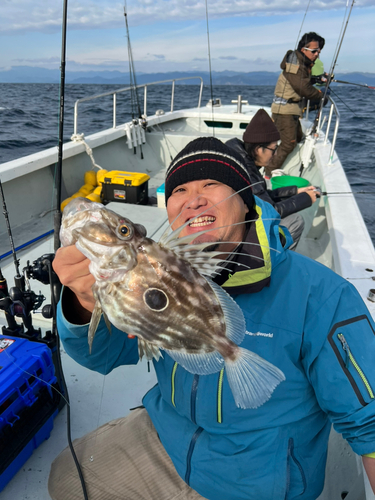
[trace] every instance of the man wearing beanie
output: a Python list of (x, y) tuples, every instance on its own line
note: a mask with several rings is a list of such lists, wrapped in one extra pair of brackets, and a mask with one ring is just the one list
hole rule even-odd
[[(184, 226), (178, 238), (188, 237), (192, 255), (200, 254), (203, 263), (208, 256), (201, 248), (202, 243), (209, 243), (225, 258), (213, 282), (207, 282), (225, 304), (235, 302), (242, 311), (247, 327), (242, 340), (237, 340), (240, 332), (228, 329), (227, 334), (244, 348), (267, 360), (283, 372), (285, 377), (266, 402), (255, 408), (237, 406), (228, 382), (228, 364), (219, 372), (203, 375), (188, 372), (165, 351), (153, 363), (158, 383), (143, 396), (142, 406), (75, 441), (73, 445), (82, 469), (90, 500), (315, 500), (323, 490), (328, 439), (332, 422), (338, 432), (343, 434), (358, 455), (374, 454), (375, 448), (375, 417), (373, 353), (375, 349), (375, 325), (366, 306), (353, 286), (328, 268), (289, 250), (290, 236), (279, 224), (279, 215), (270, 204), (252, 195), (250, 178), (241, 156), (215, 138), (198, 138), (187, 145), (173, 160), (166, 173), (165, 186), (168, 218), (173, 229)], [(58, 331), (66, 352), (84, 367), (106, 374), (122, 365), (139, 363), (138, 339), (100, 321), (91, 354), (88, 347), (88, 328), (95, 301), (91, 289), (94, 279), (89, 270), (89, 262), (74, 245), (57, 250), (53, 266), (64, 286), (57, 314)], [(48, 491), (53, 500), (82, 500), (81, 483), (70, 451), (67, 447), (52, 463)], [(183, 306), (198, 324), (205, 313), (193, 283)], [(343, 337), (359, 361), (367, 386), (349, 365), (350, 361), (340, 341)], [(371, 484), (375, 487), (375, 459), (365, 455), (363, 459)], [(165, 294), (174, 295), (180, 284), (174, 276)], [(152, 271), (170, 266), (169, 262), (151, 262)], [(257, 391), (256, 383), (247, 384), (245, 392)], [(225, 325), (232, 324), (231, 315), (226, 310)], [(135, 384), (130, 375), (122, 384)], [(144, 276), (142, 286), (147, 290), (147, 280)], [(209, 333), (215, 332), (216, 321)]]
[(319, 35), (313, 32), (303, 34), (296, 51), (289, 50), (280, 65), (282, 72), (279, 77), (275, 89), (275, 93), (271, 109), (273, 118), (281, 136), (281, 145), (277, 155), (270, 162), (268, 169), (270, 171), (281, 168), (288, 155), (293, 151), (297, 143), (301, 141), (303, 136), (300, 121), (303, 112), (304, 98), (309, 100), (320, 101), (323, 97), (323, 92), (314, 87), (311, 81), (311, 69), (324, 46), (325, 40)]
[(249, 123), (243, 135), (243, 141), (236, 138), (231, 139), (225, 143), (240, 155), (248, 171), (251, 180), (253, 193), (273, 206), (281, 216), (281, 225), (287, 227), (293, 239), (293, 244), (289, 249), (295, 250), (304, 229), (304, 218), (296, 212), (309, 207), (316, 201), (316, 187), (297, 188), (297, 186), (288, 186), (272, 190), (268, 189), (266, 182), (259, 171), (261, 167), (267, 168), (272, 158), (278, 155), (278, 143), (280, 139), (280, 135), (272, 119), (264, 109), (259, 109)]

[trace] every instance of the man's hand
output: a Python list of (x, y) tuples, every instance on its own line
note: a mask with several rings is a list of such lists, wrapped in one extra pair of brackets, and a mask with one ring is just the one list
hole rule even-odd
[(299, 188), (297, 192), (298, 194), (304, 192), (305, 192), (309, 195), (312, 200), (312, 202), (313, 204), (316, 200), (318, 196), (317, 195), (319, 192), (316, 187), (312, 186), (310, 186), (303, 188)]
[(75, 306), (76, 313), (81, 313), (82, 318), (89, 319), (94, 308), (95, 302), (91, 288), (95, 281), (89, 270), (90, 261), (73, 245), (67, 247), (63, 247), (57, 250), (53, 263), (53, 268), (63, 285), (67, 287), (74, 293), (77, 300)]

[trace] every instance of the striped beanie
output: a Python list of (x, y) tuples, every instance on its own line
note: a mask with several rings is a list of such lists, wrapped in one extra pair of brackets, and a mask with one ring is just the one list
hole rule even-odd
[(180, 185), (191, 181), (209, 179), (216, 180), (230, 187), (236, 192), (246, 187), (249, 188), (239, 193), (248, 208), (252, 207), (254, 202), (249, 175), (240, 155), (216, 138), (212, 137), (200, 137), (190, 142), (186, 146), (174, 159), (168, 168), (166, 173), (165, 188), (165, 194), (166, 204), (173, 190)]

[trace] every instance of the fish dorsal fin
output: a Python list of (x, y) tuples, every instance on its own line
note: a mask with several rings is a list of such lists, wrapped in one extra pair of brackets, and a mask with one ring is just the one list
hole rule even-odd
[(216, 351), (200, 353), (201, 354), (193, 353), (189, 353), (181, 351), (174, 351), (165, 349), (171, 358), (192, 374), (206, 375), (218, 372), (224, 367), (224, 358)]
[(218, 299), (223, 311), (226, 325), (226, 337), (239, 346), (245, 337), (246, 327), (246, 322), (242, 310), (230, 295), (221, 287), (211, 280), (206, 278)]

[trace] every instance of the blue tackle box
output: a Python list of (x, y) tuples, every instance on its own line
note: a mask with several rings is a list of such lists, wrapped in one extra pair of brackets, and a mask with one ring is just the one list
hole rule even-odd
[(0, 335), (0, 492), (41, 443), (48, 438), (53, 427), (53, 420), (58, 412), (55, 392), (52, 388), (57, 382), (50, 348), (45, 344), (21, 338)]

